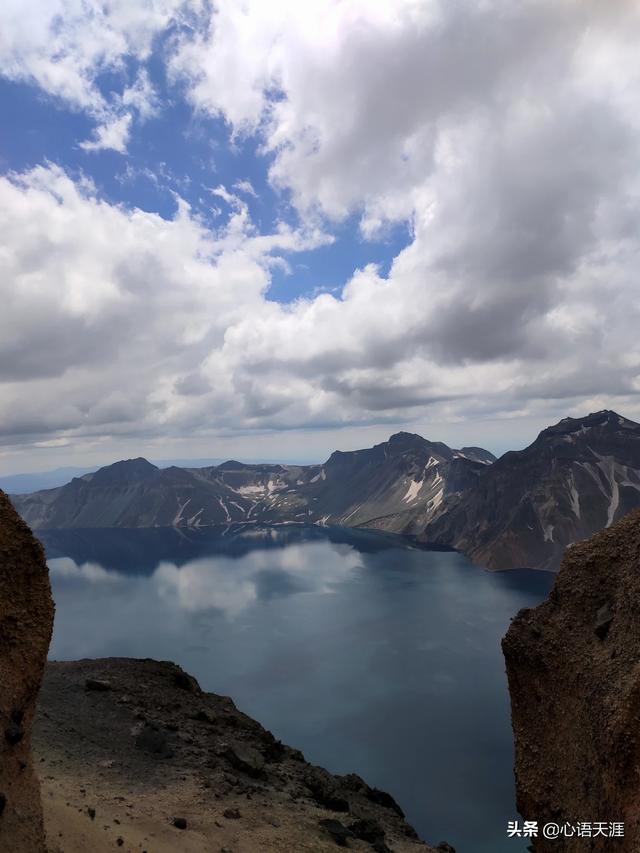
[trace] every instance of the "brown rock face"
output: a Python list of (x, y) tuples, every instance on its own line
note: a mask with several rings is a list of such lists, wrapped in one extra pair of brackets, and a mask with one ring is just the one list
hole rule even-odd
[[(535, 609), (520, 611), (503, 641), (508, 675), (516, 749), (517, 804), (523, 819), (574, 825), (579, 822), (592, 823), (592, 837), (562, 836), (556, 840), (533, 840), (535, 853), (550, 851), (640, 851), (640, 512), (635, 512), (593, 538), (568, 549), (549, 600)], [(610, 835), (610, 822), (625, 822), (624, 838), (596, 835), (596, 822), (605, 822)]]
[(47, 568), (41, 546), (14, 510), (4, 493), (0, 492), (0, 792), (0, 850), (15, 853), (42, 853), (45, 849), (39, 788), (31, 760), (31, 730), (37, 695), (41, 682), (52, 629), (54, 607), (52, 601)]

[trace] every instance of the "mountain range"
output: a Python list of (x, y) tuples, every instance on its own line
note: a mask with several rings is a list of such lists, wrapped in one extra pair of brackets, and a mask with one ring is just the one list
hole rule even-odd
[(374, 528), (415, 537), (420, 542), (459, 549), (477, 563), (492, 569), (522, 567), (556, 569), (566, 547), (603, 529), (640, 504), (640, 425), (607, 410), (579, 418), (567, 418), (544, 430), (525, 450), (508, 452), (498, 459), (478, 446), (457, 450), (403, 431), (372, 448), (348, 452), (335, 451), (323, 465), (247, 464), (235, 461), (199, 468), (160, 468), (141, 458), (122, 461), (73, 479), (64, 486), (11, 497), (16, 508), (33, 529), (136, 527), (204, 528), (216, 525), (300, 523)]

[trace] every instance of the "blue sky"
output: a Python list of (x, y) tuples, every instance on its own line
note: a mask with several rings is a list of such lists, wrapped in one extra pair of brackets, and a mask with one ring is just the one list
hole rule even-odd
[[(163, 107), (159, 113), (135, 127), (125, 154), (112, 150), (85, 151), (79, 144), (91, 136), (95, 123), (85, 114), (69, 108), (65, 101), (45, 94), (39, 88), (23, 82), (0, 79), (0, 107), (4, 116), (1, 152), (3, 172), (23, 172), (48, 161), (59, 165), (70, 175), (91, 177), (101, 197), (116, 205), (141, 208), (171, 220), (177, 210), (176, 193), (192, 206), (192, 210), (213, 230), (228, 217), (229, 204), (209, 191), (221, 184), (233, 191), (238, 182), (248, 182), (254, 192), (238, 190), (258, 230), (268, 232), (281, 220), (295, 227), (300, 219), (286, 192), (273, 189), (267, 175), (272, 156), (260, 152), (261, 142), (254, 134), (232, 138), (233, 130), (223, 119), (195, 113), (185, 100), (180, 85), (169, 85), (159, 58), (164, 48), (160, 40), (147, 65), (151, 82)], [(333, 242), (308, 252), (286, 253), (292, 269), (275, 269), (267, 298), (283, 303), (324, 290), (339, 291), (356, 269), (375, 262), (386, 275), (393, 258), (410, 242), (410, 225), (406, 222), (390, 224), (376, 240), (365, 239), (359, 231), (357, 213), (332, 227)], [(95, 84), (106, 100), (132, 76), (131, 68), (117, 74), (103, 74)]]
[(123, 456), (321, 459), (333, 449), (370, 445), (402, 427), (451, 444), (482, 444), (497, 452), (527, 444), (539, 429), (561, 417), (609, 407), (640, 418), (637, 270), (640, 68), (636, 48), (640, 17), (636, 6), (540, 2), (401, 0), (397, 4), (312, 0), (307, 4), (185, 0), (25, 0), (8, 0), (0, 14), (0, 277), (4, 309), (0, 329), (0, 473), (106, 462)]

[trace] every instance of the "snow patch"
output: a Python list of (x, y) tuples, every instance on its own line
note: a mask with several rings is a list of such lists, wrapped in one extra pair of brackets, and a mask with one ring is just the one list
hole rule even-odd
[(579, 494), (576, 487), (573, 472), (571, 472), (571, 478), (569, 484), (569, 489), (572, 509), (577, 519), (581, 519), (580, 501)]
[(423, 485), (423, 481), (418, 481), (412, 480), (406, 493), (402, 499), (402, 501), (406, 503), (410, 503), (416, 500), (421, 489)]
[(228, 509), (226, 505), (220, 497), (216, 497), (221, 507), (225, 513), (227, 522), (231, 522), (232, 520), (231, 516)]
[(444, 496), (444, 488), (441, 488), (430, 500), (428, 503), (428, 508), (432, 511), (436, 510), (441, 504), (443, 500)]
[(197, 527), (201, 526), (202, 522), (200, 517), (204, 510), (203, 506), (198, 512), (187, 520), (187, 526), (192, 527)]
[(178, 510), (172, 522), (172, 526), (177, 526), (181, 523), (184, 511), (191, 500), (191, 498), (187, 498), (185, 502), (181, 504), (179, 498), (176, 498), (178, 505)]
[(240, 494), (249, 496), (256, 495), (260, 495), (264, 494), (266, 490), (264, 485), (251, 485), (241, 486), (234, 490)]
[(605, 457), (599, 457), (598, 466), (606, 478), (609, 485), (610, 491), (607, 521), (606, 527), (610, 527), (614, 520), (619, 504), (619, 485), (616, 479), (616, 465), (613, 457), (607, 456)]
[(350, 514), (343, 518), (342, 523), (345, 523), (360, 509), (361, 505), (358, 505)]

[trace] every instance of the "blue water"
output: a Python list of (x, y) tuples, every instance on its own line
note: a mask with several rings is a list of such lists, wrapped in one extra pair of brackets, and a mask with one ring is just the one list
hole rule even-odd
[(392, 792), (421, 836), (432, 843), (447, 839), (459, 853), (519, 853), (527, 846), (506, 837), (506, 821), (516, 819), (512, 770), (513, 756), (508, 699), (500, 639), (518, 609), (535, 605), (545, 597), (553, 579), (547, 574), (525, 571), (490, 573), (478, 569), (457, 553), (419, 549), (396, 537), (365, 531), (293, 527), (187, 533), (171, 530), (50, 532), (40, 534), (48, 553), (57, 611), (50, 658), (61, 659), (118, 655), (172, 659), (196, 676), (205, 689), (232, 696), (238, 706), (290, 744), (303, 750), (307, 759), (340, 773), (357, 772), (371, 784)]

